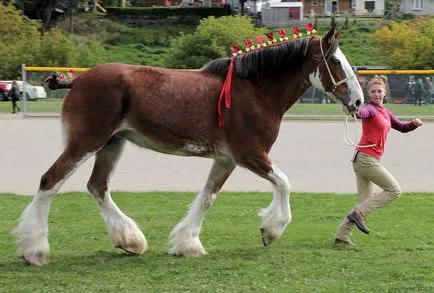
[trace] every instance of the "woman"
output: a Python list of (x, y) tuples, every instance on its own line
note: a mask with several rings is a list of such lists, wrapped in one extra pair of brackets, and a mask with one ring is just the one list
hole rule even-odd
[[(400, 196), (401, 191), (399, 185), (393, 176), (381, 164), (380, 159), (384, 151), (384, 146), (389, 132), (391, 128), (404, 133), (414, 130), (423, 124), (420, 119), (414, 119), (410, 122), (404, 123), (397, 119), (392, 112), (383, 106), (383, 102), (387, 94), (387, 78), (384, 76), (376, 76), (369, 81), (367, 88), (370, 100), (356, 115), (357, 118), (362, 120), (362, 136), (353, 158), (353, 167), (356, 177), (359, 202), (340, 225), (336, 232), (335, 244), (352, 244), (351, 239), (352, 231), (355, 225), (365, 234), (369, 234), (369, 230), (365, 223), (366, 218), (374, 209), (386, 206), (389, 203)], [(384, 190), (381, 193), (373, 194), (374, 183)]]
[(12, 113), (16, 113), (16, 108), (19, 112), (21, 110), (17, 104), (17, 101), (19, 101), (20, 93), (19, 87), (17, 82), (15, 80), (12, 82), (12, 86), (11, 89), (8, 94), (8, 97), (11, 99), (12, 103)]

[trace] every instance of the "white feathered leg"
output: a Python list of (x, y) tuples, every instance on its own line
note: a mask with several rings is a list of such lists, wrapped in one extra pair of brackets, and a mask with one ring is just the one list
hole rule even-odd
[(19, 223), (13, 232), (17, 238), (17, 249), (18, 255), (24, 259), (27, 263), (35, 265), (41, 265), (46, 264), (50, 250), (48, 240), (48, 218), (51, 202), (63, 184), (83, 162), (87, 160), (93, 153), (88, 153), (81, 157), (77, 153), (71, 154), (67, 149), (46, 173), (42, 177), (40, 187), (38, 192), (34, 197), (32, 201), (23, 212), (20, 218)]
[(289, 180), (285, 174), (273, 164), (272, 167), (272, 171), (268, 175), (268, 179), (274, 186), (273, 198), (269, 206), (258, 213), (261, 219), (261, 229), (262, 239), (265, 246), (269, 245), (276, 239), (282, 235), (286, 227), (290, 222), (292, 217), (291, 214), (289, 199), (290, 187)]
[(178, 223), (171, 233), (170, 240), (172, 247), (169, 251), (169, 254), (180, 256), (200, 256), (205, 254), (206, 252), (199, 238), (202, 222), (208, 210), (211, 206), (216, 197), (216, 195), (235, 167), (232, 163), (229, 163), (214, 161), (214, 163), (205, 186), (197, 195), (195, 201), (192, 203), (186, 216), (180, 223)]
[(125, 139), (113, 135), (102, 149), (97, 152), (93, 171), (88, 183), (88, 189), (96, 200), (100, 208), (102, 217), (106, 225), (108, 233), (114, 246), (122, 249), (132, 254), (141, 254), (149, 248), (146, 239), (144, 235), (135, 222), (121, 211), (112, 199), (110, 192), (110, 179), (122, 153), (125, 143)]

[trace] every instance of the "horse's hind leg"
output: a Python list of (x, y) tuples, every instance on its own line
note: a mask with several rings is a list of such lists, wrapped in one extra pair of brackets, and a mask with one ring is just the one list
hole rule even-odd
[(88, 189), (96, 200), (101, 210), (102, 217), (106, 224), (108, 232), (114, 245), (132, 254), (141, 254), (148, 249), (148, 245), (144, 236), (134, 221), (124, 214), (117, 206), (112, 199), (110, 194), (109, 185), (110, 178), (121, 154), (124, 148), (125, 140), (114, 135), (101, 150), (97, 152), (95, 163), (92, 174), (88, 183)]
[(32, 202), (26, 207), (21, 216), (20, 221), (14, 233), (17, 237), (18, 254), (29, 264), (39, 265), (46, 264), (49, 252), (48, 233), (48, 217), (51, 201), (67, 178), (72, 175), (76, 168), (93, 154), (92, 152), (87, 152), (67, 147), (63, 153), (42, 177), (39, 189)]
[(195, 200), (191, 205), (187, 215), (185, 217), (172, 231), (170, 237), (170, 243), (174, 246), (169, 250), (169, 254), (180, 256), (200, 256), (206, 253), (199, 238), (202, 223), (207, 211), (211, 206), (217, 194), (220, 190), (226, 180), (234, 170), (235, 166), (232, 162), (224, 162), (215, 160), (205, 186), (197, 195)]

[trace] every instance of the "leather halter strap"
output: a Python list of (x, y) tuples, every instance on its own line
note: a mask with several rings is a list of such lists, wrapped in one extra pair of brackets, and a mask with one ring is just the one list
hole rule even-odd
[(331, 93), (334, 97), (334, 93), (339, 86), (344, 83), (346, 83), (351, 79), (356, 77), (356, 75), (354, 73), (348, 77), (337, 82), (335, 80), (332, 74), (326, 59), (323, 48), (322, 43), (322, 41), (323, 37), (320, 37), (320, 45), (321, 53), (323, 60), (328, 72), (333, 85), (332, 91)]

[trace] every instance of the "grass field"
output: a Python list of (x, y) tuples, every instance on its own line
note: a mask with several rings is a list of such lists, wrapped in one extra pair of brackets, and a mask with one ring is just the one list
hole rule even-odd
[(176, 258), (167, 255), (167, 237), (171, 230), (184, 215), (188, 205), (195, 198), (193, 193), (156, 193), (114, 193), (113, 198), (125, 212), (140, 224), (152, 249), (139, 257), (127, 257), (120, 251), (112, 248), (96, 204), (90, 196), (84, 193), (69, 193), (59, 195), (53, 202), (50, 217), (50, 240), (52, 252), (49, 265), (42, 267), (32, 267), (24, 264), (16, 257), (13, 237), (9, 235), (24, 207), (30, 202), (31, 198), (6, 194), (0, 195), (0, 292), (334, 292), (434, 292), (434, 220), (432, 213), (434, 194), (405, 194), (389, 207), (376, 211), (367, 222), (372, 232), (368, 237), (355, 230), (353, 239), (357, 245), (350, 247), (334, 247), (332, 243), (337, 225), (356, 200), (354, 196), (326, 194), (292, 194), (293, 220), (280, 240), (269, 248), (262, 247), (259, 230), (259, 220), (256, 214), (259, 208), (267, 206), (271, 199), (271, 193), (222, 193), (205, 219), (201, 239), (208, 252), (206, 256), (199, 258)]
[[(334, 104), (318, 104), (296, 103), (288, 112), (288, 114), (295, 115), (343, 115), (340, 109), (340, 105)], [(423, 116), (434, 116), (434, 105), (418, 106), (403, 104), (405, 105), (388, 104), (387, 107), (392, 110), (393, 113), (398, 116), (408, 116), (412, 117)], [(33, 113), (59, 113), (60, 111), (62, 101), (58, 99), (51, 99), (49, 100), (28, 102), (28, 112)], [(0, 102), (0, 113), (11, 113), (11, 102)]]

